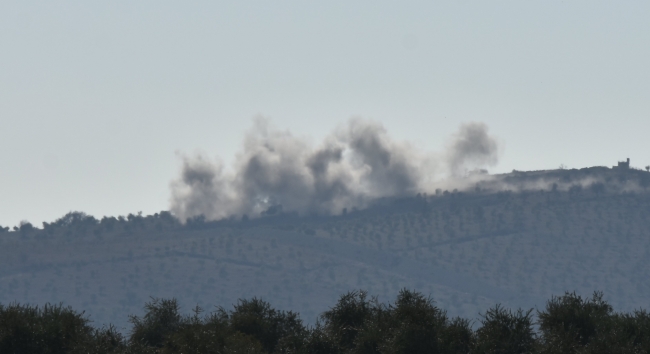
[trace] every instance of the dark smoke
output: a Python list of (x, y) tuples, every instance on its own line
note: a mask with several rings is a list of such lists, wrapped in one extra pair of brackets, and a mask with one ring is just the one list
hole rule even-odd
[[(381, 124), (354, 118), (326, 138), (322, 144), (315, 148), (307, 141), (294, 137), (290, 132), (274, 130), (265, 119), (257, 119), (253, 128), (246, 135), (242, 153), (238, 155), (232, 172), (225, 171), (221, 162), (209, 160), (201, 156), (183, 158), (183, 168), (180, 178), (172, 183), (171, 211), (182, 220), (201, 215), (211, 220), (234, 216), (248, 215), (252, 217), (281, 210), (309, 214), (338, 214), (345, 208), (363, 208), (377, 198), (408, 195), (435, 189), (432, 181), (445, 175), (444, 171), (437, 171), (436, 167), (442, 165), (436, 155), (418, 152), (407, 144), (393, 141)], [(487, 134), (487, 128), (484, 124), (471, 123), (461, 126), (446, 155), (449, 175), (458, 175), (463, 168), (486, 166), (497, 162), (497, 142)]]
[(467, 168), (479, 168), (483, 166), (489, 166), (497, 164), (497, 152), (498, 148), (496, 140), (487, 134), (487, 126), (482, 123), (469, 123), (461, 126), (458, 133), (454, 137), (454, 141), (450, 146), (448, 152), (448, 163), (450, 172), (454, 176), (460, 176), (467, 172)]

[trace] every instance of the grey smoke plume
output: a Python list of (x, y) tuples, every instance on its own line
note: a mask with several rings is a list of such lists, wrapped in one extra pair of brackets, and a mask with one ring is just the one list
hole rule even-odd
[(498, 146), (496, 140), (487, 134), (487, 125), (481, 123), (468, 123), (461, 126), (458, 132), (454, 137), (453, 142), (448, 149), (448, 163), (450, 173), (454, 176), (460, 176), (465, 173), (468, 169), (475, 168), (479, 168), (483, 166), (494, 166), (497, 162), (497, 154)]
[[(282, 210), (308, 214), (338, 214), (345, 208), (363, 208), (377, 198), (408, 195), (423, 191), (433, 190), (432, 181), (442, 174), (436, 169), (441, 163), (435, 154), (424, 154), (403, 143), (392, 140), (381, 124), (354, 118), (330, 135), (317, 148), (285, 131), (274, 130), (265, 119), (257, 119), (253, 127), (246, 135), (242, 152), (238, 155), (233, 171), (226, 171), (220, 161), (211, 161), (203, 156), (185, 157), (180, 178), (172, 182), (171, 211), (182, 220), (201, 215), (211, 220), (244, 215), (253, 217)], [(482, 124), (473, 123), (461, 126), (446, 156), (452, 174), (467, 165), (478, 166), (496, 163), (497, 143), (487, 133), (487, 127)]]

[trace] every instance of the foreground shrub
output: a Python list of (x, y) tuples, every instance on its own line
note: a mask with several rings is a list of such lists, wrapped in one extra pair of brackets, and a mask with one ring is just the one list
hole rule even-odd
[(47, 304), (42, 307), (16, 304), (6, 306), (0, 305), (0, 353), (26, 353), (35, 354), (46, 353), (50, 354), (77, 353), (112, 353), (123, 349), (123, 338), (113, 327), (96, 329), (89, 325), (89, 320), (69, 307)]
[(505, 309), (499, 305), (488, 310), (482, 317), (481, 321), (482, 327), (478, 329), (476, 335), (477, 339), (475, 347), (475, 352), (489, 354), (520, 354), (531, 353), (535, 346), (535, 335), (532, 327), (533, 323), (531, 314), (533, 310), (525, 311), (521, 309), (514, 312)]
[(142, 344), (146, 346), (158, 347), (162, 347), (167, 337), (176, 332), (180, 329), (182, 317), (180, 313), (180, 308), (176, 299), (152, 299), (152, 301), (145, 304), (146, 313), (142, 319), (136, 316), (130, 316), (130, 321), (133, 326), (130, 342)]
[(537, 311), (537, 323), (531, 310), (509, 310), (498, 305), (487, 310), (479, 320), (480, 326), (474, 331), (470, 320), (459, 318), (450, 319), (431, 299), (417, 292), (402, 289), (393, 303), (384, 304), (362, 291), (345, 293), (332, 308), (321, 315), (313, 328), (305, 327), (297, 313), (277, 310), (261, 299), (239, 300), (232, 310), (221, 308), (206, 314), (198, 307), (189, 315), (182, 315), (176, 299), (153, 299), (145, 305), (145, 313), (142, 317), (132, 316), (130, 320), (133, 326), (127, 340), (112, 327), (98, 329), (91, 326), (88, 319), (70, 308), (59, 305), (31, 306), (14, 304), (0, 307), (0, 353), (71, 354), (170, 354), (193, 353), (220, 354), (276, 354), (416, 354), (420, 353), (447, 354), (625, 354), (650, 353), (650, 315), (641, 309), (632, 313), (615, 313), (600, 292), (584, 299), (574, 293), (552, 298), (541, 311)]
[(321, 320), (309, 340), (309, 352), (324, 353), (467, 353), (473, 342), (473, 335), (469, 321), (461, 319), (449, 320), (445, 312), (436, 307), (432, 299), (416, 292), (402, 290), (393, 304), (384, 305), (379, 303), (376, 298), (368, 298), (364, 292), (351, 292), (342, 296), (336, 305), (321, 316)]
[(612, 308), (603, 298), (603, 293), (595, 292), (591, 298), (583, 298), (571, 292), (559, 297), (554, 297), (547, 302), (546, 309), (538, 313), (540, 329), (543, 338), (540, 349), (540, 353), (650, 353), (650, 316), (644, 311), (636, 311), (632, 314), (615, 314)]

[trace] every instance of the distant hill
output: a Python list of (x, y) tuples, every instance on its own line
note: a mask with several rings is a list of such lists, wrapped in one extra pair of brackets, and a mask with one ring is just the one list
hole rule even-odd
[(27, 303), (62, 302), (87, 311), (97, 324), (109, 322), (124, 326), (129, 314), (142, 314), (141, 305), (151, 297), (176, 297), (186, 309), (198, 304), (208, 309), (213, 305), (231, 306), (237, 299), (260, 296), (278, 308), (297, 310), (307, 322), (312, 322), (345, 291), (364, 288), (384, 301), (393, 299), (402, 287), (429, 294), (452, 315), (476, 318), (479, 312), (499, 302), (509, 307), (541, 307), (551, 295), (572, 291), (587, 295), (600, 289), (616, 310), (627, 311), (650, 307), (650, 192), (650, 173), (639, 170), (596, 167), (587, 169), (520, 172), (478, 178), (469, 190), (381, 200), (365, 210), (351, 210), (340, 216), (302, 216), (280, 213), (259, 218), (212, 221), (196, 218), (182, 225), (168, 211), (148, 216), (136, 215), (98, 220), (82, 213), (71, 213), (39, 229), (26, 224), (13, 231), (0, 233), (0, 303)]

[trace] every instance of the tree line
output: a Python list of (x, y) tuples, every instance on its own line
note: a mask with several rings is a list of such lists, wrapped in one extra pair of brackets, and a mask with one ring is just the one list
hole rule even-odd
[(617, 314), (598, 291), (586, 299), (572, 292), (551, 298), (541, 310), (512, 310), (496, 305), (482, 313), (477, 323), (461, 318), (451, 318), (429, 297), (414, 291), (402, 290), (393, 303), (383, 303), (361, 291), (350, 292), (341, 296), (336, 304), (322, 314), (314, 326), (305, 326), (297, 312), (276, 310), (268, 302), (257, 298), (238, 301), (230, 310), (220, 307), (208, 314), (198, 307), (188, 314), (183, 314), (176, 299), (152, 299), (144, 305), (144, 316), (130, 316), (131, 330), (125, 335), (112, 326), (96, 328), (83, 313), (61, 305), (36, 306), (16, 304), (0, 305), (0, 353), (161, 353), (212, 353), (216, 354), (307, 353), (311, 354), (384, 353), (497, 353), (501, 354), (518, 353), (650, 353), (650, 317), (645, 310)]

